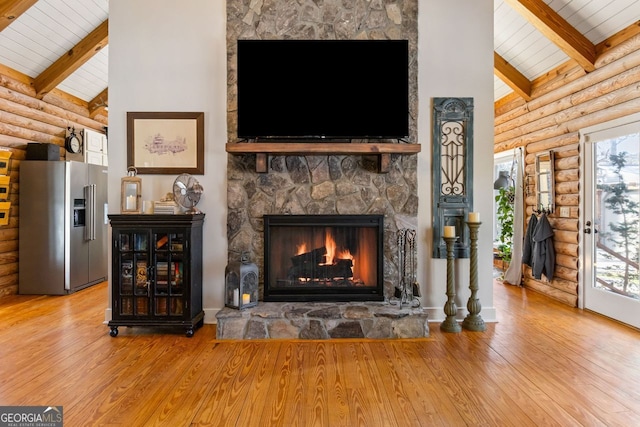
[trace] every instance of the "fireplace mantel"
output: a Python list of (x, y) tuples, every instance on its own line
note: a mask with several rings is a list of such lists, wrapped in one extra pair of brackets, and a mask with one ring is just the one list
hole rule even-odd
[(378, 171), (384, 173), (389, 172), (390, 154), (403, 154), (408, 155), (420, 153), (421, 149), (421, 144), (397, 143), (366, 143), (304, 142), (285, 142), (273, 141), (271, 142), (243, 142), (226, 144), (226, 151), (231, 154), (256, 154), (256, 172), (263, 173), (268, 172), (268, 155), (377, 155), (379, 160)]

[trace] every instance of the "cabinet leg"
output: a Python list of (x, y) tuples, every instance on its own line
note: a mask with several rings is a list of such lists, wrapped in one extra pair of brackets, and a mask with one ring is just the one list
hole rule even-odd
[(116, 337), (118, 334), (118, 327), (113, 327), (113, 325), (110, 329), (110, 333), (109, 333), (111, 337)]
[(194, 331), (193, 327), (186, 329), (186, 337), (190, 338), (193, 337), (194, 333)]

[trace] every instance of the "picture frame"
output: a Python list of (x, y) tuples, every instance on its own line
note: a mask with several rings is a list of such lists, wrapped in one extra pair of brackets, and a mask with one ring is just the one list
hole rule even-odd
[(136, 168), (138, 174), (166, 174), (173, 175), (182, 173), (199, 174), (204, 174), (204, 112), (127, 112), (127, 166)]

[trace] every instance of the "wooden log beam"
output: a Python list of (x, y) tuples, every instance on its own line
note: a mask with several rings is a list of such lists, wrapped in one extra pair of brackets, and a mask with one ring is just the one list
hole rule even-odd
[(521, 73), (507, 61), (496, 52), (494, 52), (494, 74), (498, 76), (501, 80), (509, 86), (518, 94), (527, 101), (531, 100), (531, 83), (528, 78)]
[[(560, 99), (571, 95), (592, 86), (596, 85), (602, 81), (617, 76), (625, 71), (640, 65), (640, 35), (639, 35), (608, 53), (605, 58), (598, 59), (610, 59), (610, 61), (603, 61), (596, 71), (585, 75), (543, 95), (538, 93), (528, 104), (522, 99), (522, 105), (514, 105), (513, 108), (506, 108), (510, 105), (505, 105), (500, 111), (496, 111), (494, 122), (500, 124), (513, 119), (521, 115), (538, 109)], [(624, 51), (624, 54), (618, 54), (619, 51)], [(536, 81), (534, 80), (533, 84), (535, 88)]]
[(578, 156), (580, 154), (579, 143), (579, 132), (571, 132), (573, 133), (563, 135), (552, 139), (547, 145), (543, 145), (546, 141), (542, 141), (538, 143), (533, 143), (526, 147), (528, 153), (525, 157), (525, 164), (534, 164), (535, 162), (536, 153), (549, 150), (554, 150), (554, 157), (557, 159), (574, 156)]
[(561, 242), (575, 244), (579, 243), (578, 233), (574, 231), (554, 230), (554, 237), (553, 237), (555, 242)]
[(532, 269), (525, 265), (523, 271), (525, 280), (534, 281), (538, 282), (541, 286), (547, 286), (551, 288), (565, 292), (569, 294), (577, 294), (578, 289), (578, 285), (577, 281), (575, 281), (554, 277), (551, 281), (539, 280), (535, 279), (532, 274)]
[(0, 32), (6, 28), (28, 9), (38, 1), (36, 0), (4, 0), (0, 2)]
[(306, 155), (347, 154), (355, 155), (360, 154), (366, 155), (375, 154), (416, 154), (420, 152), (421, 148), (421, 144), (381, 143), (332, 143), (328, 142), (318, 143), (290, 142), (292, 143), (278, 142), (272, 142), (248, 143), (226, 143), (226, 152), (233, 154), (262, 153), (284, 155)]
[[(89, 117), (81, 115), (50, 103), (45, 100), (39, 100), (31, 96), (11, 90), (0, 85), (0, 99), (4, 99), (31, 109), (30, 117), (36, 120), (42, 120), (55, 126), (65, 123), (69, 126), (75, 126), (78, 128), (82, 128), (86, 127), (101, 132), (103, 131), (103, 124), (89, 118)], [(49, 114), (49, 118), (41, 113)]]
[[(522, 124), (517, 127), (505, 132), (496, 135), (494, 140), (497, 144), (515, 138), (532, 134), (538, 131), (543, 131), (589, 114), (608, 109), (612, 106), (640, 98), (640, 67), (638, 70), (638, 80), (634, 83), (628, 86), (623, 87), (608, 93), (604, 93), (599, 96), (597, 94), (590, 100), (568, 108), (560, 108), (552, 114), (537, 120)], [(569, 99), (567, 107), (572, 103)]]
[(595, 70), (595, 62), (596, 58), (595, 45), (592, 43), (549, 6), (541, 0), (505, 0), (505, 2), (511, 6), (524, 17), (546, 37), (554, 43), (561, 49), (571, 58), (577, 61), (586, 71), (590, 72)]
[(18, 103), (5, 99), (0, 96), (0, 111), (12, 112), (24, 118), (33, 122), (36, 121), (44, 125), (55, 127), (59, 129), (64, 129), (69, 125), (70, 121), (59, 117), (55, 116), (43, 111), (34, 109)]
[(578, 181), (574, 181), (570, 182), (565, 182), (555, 183), (555, 193), (558, 194), (578, 194), (580, 185)]
[(556, 264), (560, 266), (565, 267), (572, 270), (577, 272), (579, 265), (578, 257), (574, 256), (571, 256), (563, 254), (556, 254)]
[(18, 238), (18, 229), (16, 228), (0, 228), (0, 241), (9, 240), (17, 240)]
[(567, 158), (556, 159), (554, 166), (554, 170), (563, 170), (576, 168), (580, 168), (580, 157), (578, 156), (565, 157)]
[(640, 20), (636, 22), (601, 42), (596, 45), (596, 50), (597, 56), (595, 64), (596, 68), (600, 68), (629, 54), (637, 50), (640, 46)]
[(18, 258), (18, 252), (19, 251), (15, 250), (14, 251), (10, 251), (0, 252), (0, 265), (13, 264), (17, 264)]
[(576, 244), (572, 244), (564, 242), (554, 242), (554, 247), (557, 255), (560, 254), (578, 257), (579, 253), (579, 246)]
[(547, 123), (550, 123), (553, 116), (558, 112), (582, 105), (589, 105), (585, 103), (596, 100), (604, 95), (620, 90), (626, 87), (635, 87), (634, 84), (640, 82), (640, 66), (636, 66), (617, 75), (611, 77), (600, 82), (596, 85), (589, 87), (537, 109), (530, 113), (525, 114), (496, 126), (495, 131), (496, 136), (532, 123), (537, 123), (540, 128), (545, 127), (543, 119), (547, 118)]
[(26, 129), (55, 136), (65, 137), (64, 128), (59, 127), (28, 118), (18, 114), (16, 114), (2, 110), (0, 110), (0, 123), (12, 125)]
[(573, 307), (577, 307), (577, 293), (572, 294), (559, 289), (554, 288), (549, 284), (543, 283), (534, 279), (525, 277), (523, 281), (525, 287), (548, 296), (554, 299)]
[(55, 136), (41, 132), (26, 129), (16, 126), (0, 122), (0, 134), (12, 136), (32, 141), (52, 143), (64, 147), (64, 136)]
[(568, 268), (560, 265), (556, 262), (554, 273), (554, 277), (577, 283), (578, 279), (578, 273), (577, 269)]
[(535, 154), (545, 151), (552, 150), (562, 150), (562, 148), (571, 145), (577, 145), (579, 142), (579, 132), (574, 132), (563, 134), (531, 143), (526, 146), (526, 163), (533, 164), (535, 160)]
[(578, 219), (557, 217), (549, 217), (549, 221), (553, 229), (567, 231), (571, 231), (575, 232), (579, 230), (579, 223)]
[(561, 182), (566, 182), (577, 181), (581, 178), (580, 177), (579, 169), (573, 169), (569, 170), (564, 170), (558, 171), (555, 173), (555, 177), (556, 183)]
[(580, 199), (579, 194), (562, 194), (560, 195), (556, 195), (555, 202), (556, 208), (559, 206), (579, 206), (580, 202)]
[(494, 117), (500, 117), (508, 112), (512, 111), (517, 108), (526, 108), (527, 102), (515, 92), (509, 94), (498, 100), (494, 104)]
[(0, 73), (0, 87), (6, 88), (12, 91), (30, 96), (35, 96), (35, 90), (29, 85), (25, 83), (18, 80), (12, 78), (4, 74)]
[(19, 240), (10, 240), (8, 241), (0, 241), (0, 253), (16, 251), (18, 250), (18, 244)]
[[(24, 151), (26, 148), (26, 144), (30, 143), (30, 140), (22, 138), (15, 137), (10, 135), (5, 135), (0, 132), (0, 146), (8, 148), (15, 152), (14, 150)], [(15, 157), (13, 157), (11, 162), (15, 161)]]
[(18, 273), (7, 276), (0, 276), (0, 297), (11, 295), (15, 295), (18, 294)]
[(565, 292), (577, 295), (578, 289), (578, 283), (574, 281), (570, 281), (558, 278), (554, 278), (554, 279), (551, 283), (554, 288), (565, 291)]
[(97, 53), (101, 49), (108, 44), (108, 18), (71, 49), (35, 78), (36, 97), (40, 99), (64, 80)]
[(573, 60), (569, 60), (555, 69), (536, 79), (532, 82), (531, 97), (535, 98), (558, 89), (588, 74), (582, 67)]
[(582, 116), (565, 123), (563, 123), (522, 136), (520, 136), (496, 144), (494, 148), (494, 152), (501, 152), (538, 141), (567, 133), (578, 131), (583, 128), (629, 115), (640, 111), (640, 93), (638, 97), (619, 104), (605, 102), (603, 106), (596, 112)]

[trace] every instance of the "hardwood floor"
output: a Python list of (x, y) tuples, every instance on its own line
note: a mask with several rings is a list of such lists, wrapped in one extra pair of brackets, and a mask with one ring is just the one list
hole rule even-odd
[(207, 426), (481, 426), (640, 426), (640, 332), (591, 313), (573, 309), (526, 290), (495, 283), (494, 300), (501, 322), (488, 325), (487, 332), (440, 333), (438, 323), (431, 324), (431, 338), (414, 340), (250, 341), (216, 342), (214, 325), (206, 325), (188, 339), (182, 331), (122, 327), (117, 338), (111, 338), (103, 321), (107, 298), (106, 283), (66, 296), (12, 296), (0, 301), (0, 405), (63, 405), (65, 426)]

